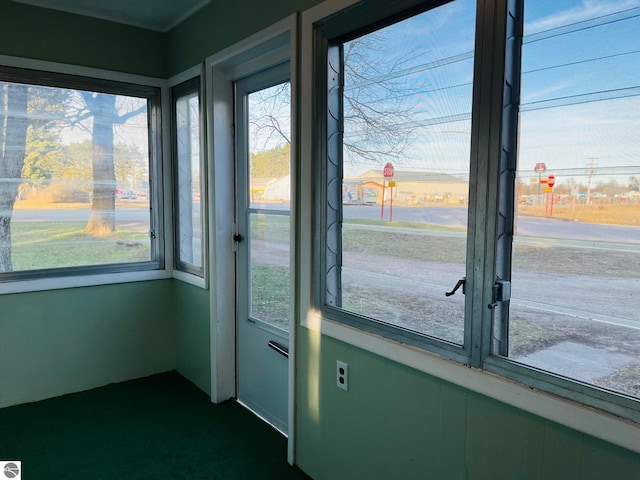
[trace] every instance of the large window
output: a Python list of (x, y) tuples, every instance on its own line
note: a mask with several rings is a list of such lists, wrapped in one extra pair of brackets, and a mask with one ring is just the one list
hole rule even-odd
[(204, 248), (203, 235), (204, 209), (203, 182), (201, 154), (201, 119), (200, 78), (196, 77), (172, 88), (173, 106), (174, 176), (175, 220), (175, 268), (203, 277), (203, 266)]
[(512, 259), (512, 296), (509, 309), (508, 334), (497, 353), (530, 367), (634, 398), (640, 398), (640, 313), (637, 293), (640, 289), (640, 163), (637, 134), (640, 123), (640, 45), (637, 34), (640, 29), (640, 7), (608, 2), (583, 3), (567, 1), (530, 1), (525, 5), (517, 176), (515, 191), (515, 223)]
[(637, 43), (640, 7), (603, 3), (559, 2), (498, 2), (476, 12), (474, 1), (388, 3), (372, 0), (316, 24), (316, 82), (326, 87), (316, 95), (318, 204), (317, 217), (316, 302), (326, 318), (443, 355), (638, 421), (640, 417), (640, 322), (635, 295), (640, 286), (640, 163), (634, 150), (640, 114), (640, 56)]
[(459, 346), (464, 344), (465, 303), (461, 288), (456, 296), (445, 296), (465, 276), (469, 182), (475, 6), (471, 0), (446, 4), (363, 35), (338, 37), (328, 45), (328, 108), (326, 252), (323, 268), (326, 273), (323, 293), (327, 304), (346, 316), (345, 320), (386, 330), (387, 334), (418, 342), (428, 338), (437, 338)]
[(5, 68), (0, 70), (0, 278), (7, 280), (100, 271), (104, 272), (160, 268), (162, 261), (158, 219), (151, 214), (156, 192), (151, 181), (158, 152), (156, 135), (159, 118), (159, 89), (86, 78)]

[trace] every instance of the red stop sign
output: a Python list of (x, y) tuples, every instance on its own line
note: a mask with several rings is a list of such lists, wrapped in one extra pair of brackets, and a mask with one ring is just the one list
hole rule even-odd
[(394, 176), (394, 169), (393, 165), (389, 162), (384, 166), (383, 173), (384, 177), (386, 178), (390, 178)]
[(555, 176), (553, 175), (549, 175), (548, 178), (547, 184), (549, 187), (553, 187), (555, 183)]

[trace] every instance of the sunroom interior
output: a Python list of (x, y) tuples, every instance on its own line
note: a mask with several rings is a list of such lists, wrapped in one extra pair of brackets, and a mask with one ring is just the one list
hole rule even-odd
[[(525, 158), (537, 112), (555, 109), (560, 98), (536, 100), (531, 81), (520, 79), (520, 58), (548, 37), (522, 42), (522, 9), (540, 9), (536, 2), (499, 0), (455, 1), (312, 0), (151, 2), (94, 2), (0, 0), (0, 86), (23, 78), (59, 87), (69, 78), (97, 80), (96, 87), (124, 84), (155, 88), (158, 93), (155, 134), (145, 192), (133, 201), (125, 188), (114, 201), (126, 210), (153, 196), (148, 223), (153, 245), (141, 268), (65, 269), (66, 265), (26, 267), (0, 273), (0, 409), (175, 370), (218, 403), (235, 398), (287, 436), (288, 453), (282, 458), (315, 479), (443, 478), (640, 478), (640, 323), (635, 286), (640, 286), (640, 212), (623, 226), (626, 237), (608, 238), (607, 249), (621, 256), (597, 266), (597, 285), (625, 293), (624, 299), (608, 296), (606, 312), (592, 315), (598, 325), (618, 327), (628, 346), (606, 350), (582, 343), (580, 333), (563, 333), (562, 340), (546, 342), (546, 357), (522, 346), (521, 357), (512, 357), (524, 335), (538, 336), (544, 327), (504, 329), (510, 296), (522, 297), (520, 266), (531, 252), (511, 243), (514, 222), (523, 233), (526, 219), (512, 212), (538, 208), (542, 219), (591, 204), (604, 215), (639, 202), (640, 163), (635, 157), (610, 167), (604, 153), (585, 154), (581, 168), (559, 167), (554, 178), (541, 170), (545, 156), (520, 177), (515, 144), (521, 143), (520, 162)], [(336, 194), (332, 189), (332, 174), (333, 140), (340, 148), (359, 135), (331, 106), (352, 104), (334, 78), (354, 82), (345, 54), (358, 40), (394, 24), (451, 7), (438, 21), (450, 21), (470, 43), (465, 86), (446, 101), (452, 109), (431, 115), (457, 124), (439, 125), (436, 132), (449, 146), (466, 141), (464, 175), (444, 174), (427, 186), (410, 172), (428, 169), (394, 159), (397, 183), (378, 157), (366, 157), (365, 168), (350, 175), (348, 161), (365, 147), (344, 148), (344, 183)], [(442, 282), (439, 302), (456, 301), (456, 306), (422, 332), (402, 316), (416, 316), (406, 305), (423, 291), (390, 274), (413, 224), (402, 220), (403, 211), (450, 208), (462, 216), (461, 226), (436, 228), (440, 250), (461, 248), (460, 270), (448, 271), (457, 260), (437, 260), (444, 271), (424, 272), (423, 282)], [(252, 94), (289, 81), (287, 148), (290, 153), (286, 202), (269, 200), (270, 193), (283, 190), (276, 181), (257, 181), (263, 174), (238, 167), (239, 137), (251, 137), (251, 119), (245, 132), (238, 127), (240, 117), (271, 99)], [(197, 204), (201, 233), (198, 258), (180, 247), (180, 231), (194, 227), (182, 219), (176, 98), (197, 91), (199, 191), (188, 200), (186, 217)], [(605, 51), (599, 58), (624, 58), (619, 82), (579, 95), (593, 95), (579, 105), (610, 101), (630, 127), (638, 127), (637, 104), (638, 39), (634, 36), (625, 52)], [(620, 29), (640, 14), (640, 3), (564, 1), (558, 9), (566, 19), (575, 13), (581, 31), (594, 25)], [(239, 319), (258, 314), (250, 280), (283, 290), (288, 304), (281, 312), (282, 330), (270, 324), (246, 339)], [(246, 274), (259, 250), (277, 237), (286, 238), (287, 279)], [(244, 373), (244, 362), (264, 364), (252, 341), (277, 361), (283, 411), (272, 416), (259, 400), (275, 384), (259, 370)], [(595, 366), (546, 368), (553, 348), (607, 365), (599, 378), (617, 378), (627, 371), (627, 384), (601, 384), (588, 374)], [(366, 250), (366, 238), (389, 238), (384, 263), (349, 283)], [(586, 286), (582, 296), (552, 311), (579, 320), (599, 291)], [(604, 250), (597, 239), (582, 239), (558, 248), (588, 248), (572, 265), (598, 261)], [(393, 68), (418, 71), (412, 60), (439, 48), (410, 47)], [(511, 309), (537, 318), (552, 314), (531, 302), (512, 302)], [(386, 121), (431, 127), (432, 121), (384, 114)], [(372, 219), (332, 228), (355, 211), (372, 212)], [(624, 178), (624, 187), (607, 195), (599, 178)], [(556, 255), (534, 259), (553, 271), (579, 268), (552, 264)], [(623, 140), (632, 130), (622, 130), (616, 144), (618, 159), (627, 156)], [(377, 296), (397, 295), (398, 301), (376, 311)], [(381, 173), (369, 191), (360, 177), (375, 169)], [(402, 175), (418, 185), (419, 193), (403, 193)], [(458, 101), (475, 113), (453, 118)], [(547, 289), (565, 291), (574, 287), (559, 279)], [(266, 225), (263, 239), (247, 229), (261, 222)], [(421, 129), (402, 134), (422, 146)], [(569, 200), (552, 191), (555, 177)], [(459, 278), (464, 282), (455, 294), (446, 296)], [(346, 248), (357, 237), (358, 255)], [(603, 327), (588, 335), (614, 335)], [(378, 197), (365, 206), (364, 191)], [(377, 227), (363, 236), (357, 236), (368, 224)], [(406, 263), (408, 270), (421, 270), (420, 263)], [(437, 46), (438, 36), (422, 32)], [(424, 244), (432, 241), (425, 226)], [(589, 187), (585, 200), (580, 182)]]

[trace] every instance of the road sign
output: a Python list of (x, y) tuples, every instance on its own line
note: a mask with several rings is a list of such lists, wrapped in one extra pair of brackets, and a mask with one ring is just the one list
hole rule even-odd
[(545, 184), (545, 186), (548, 182), (548, 178), (546, 177), (541, 177), (539, 181), (540, 183), (541, 184)]
[(545, 192), (547, 193), (551, 193), (552, 191), (552, 187), (548, 186), (546, 187), (545, 188)]
[(550, 175), (548, 176), (547, 185), (552, 188), (555, 184), (555, 177), (554, 175)]
[(534, 170), (536, 172), (545, 172), (546, 170), (546, 164), (544, 163), (536, 163)]
[(394, 175), (394, 169), (393, 165), (389, 162), (384, 166), (383, 174), (385, 178), (392, 178)]
[(388, 187), (396, 187), (396, 181), (389, 181), (388, 183)]

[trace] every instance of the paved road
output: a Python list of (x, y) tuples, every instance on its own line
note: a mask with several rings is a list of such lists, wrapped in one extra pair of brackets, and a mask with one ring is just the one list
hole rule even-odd
[[(85, 222), (89, 219), (90, 213), (90, 208), (84, 209), (71, 209), (67, 210), (59, 209), (18, 209), (14, 210), (12, 220), (14, 222)], [(122, 208), (116, 210), (116, 222), (120, 227), (149, 229), (150, 221), (150, 214), (148, 209), (142, 208)]]
[[(544, 237), (559, 239), (569, 239), (587, 241), (613, 241), (617, 243), (630, 243), (640, 245), (640, 227), (628, 226), (594, 224), (561, 220), (550, 218), (528, 217), (523, 216), (518, 218), (515, 233), (519, 236)], [(467, 224), (467, 209), (463, 207), (425, 207), (421, 208), (409, 207), (393, 207), (393, 222), (407, 222), (424, 223), (432, 225), (459, 228), (465, 228)], [(344, 219), (360, 219), (379, 220), (381, 211), (379, 207), (349, 206), (344, 209)], [(385, 219), (389, 219), (388, 210), (385, 210)]]
[[(534, 237), (552, 239), (566, 239), (590, 242), (614, 242), (620, 244), (640, 245), (640, 227), (594, 224), (535, 217), (519, 217), (516, 229), (518, 237)], [(463, 207), (394, 207), (393, 214), (394, 222), (412, 222), (454, 228), (465, 228), (467, 224), (467, 209)], [(51, 221), (55, 222), (70, 221), (84, 222), (89, 218), (90, 208), (73, 210), (19, 209), (14, 211), (13, 221)], [(131, 207), (116, 210), (116, 219), (117, 223), (126, 223), (139, 222), (143, 225), (149, 225), (149, 211), (143, 207), (137, 208)], [(344, 219), (357, 219), (380, 220), (380, 207), (372, 206), (345, 206), (344, 211)], [(277, 204), (269, 204), (261, 206), (270, 209), (283, 209), (289, 206)], [(388, 209), (384, 217), (388, 219)], [(253, 206), (260, 208), (259, 204)]]

